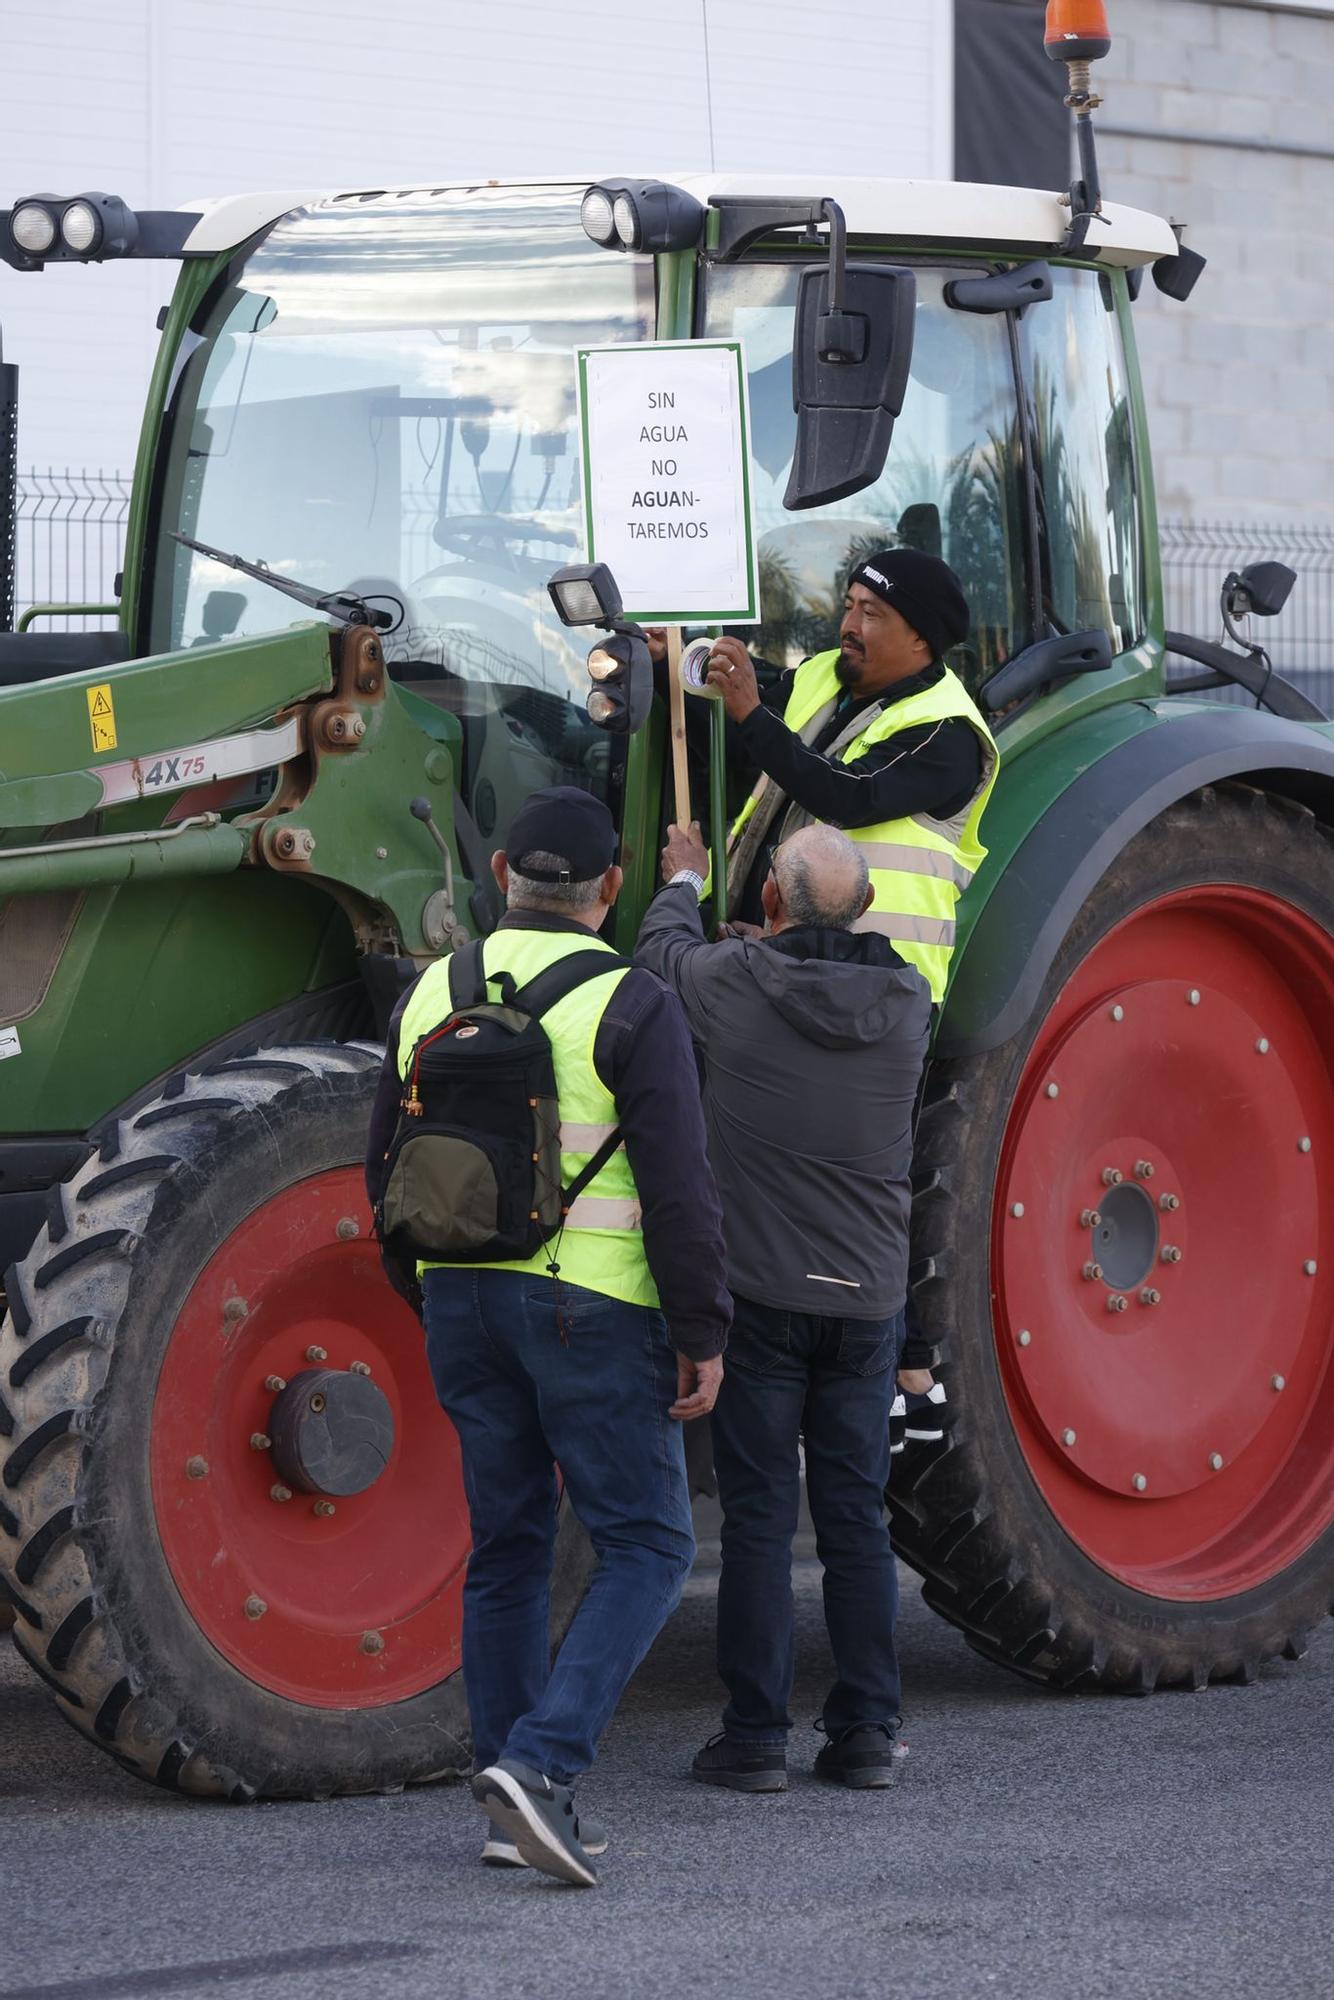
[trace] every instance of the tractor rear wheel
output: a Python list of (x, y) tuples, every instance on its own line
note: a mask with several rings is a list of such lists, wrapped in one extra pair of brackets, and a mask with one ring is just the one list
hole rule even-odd
[(1065, 940), (1025, 1037), (982, 1056), (935, 1065), (919, 1129), (913, 1246), (923, 1323), (945, 1346), (954, 1422), (942, 1445), (909, 1447), (890, 1491), (898, 1550), (925, 1576), (925, 1598), (990, 1658), (1060, 1687), (1130, 1692), (1253, 1677), (1266, 1659), (1301, 1656), (1308, 1630), (1334, 1606), (1334, 1264), (1321, 1240), (1334, 1196), (1334, 843), (1308, 812), (1292, 803), (1236, 786), (1197, 794), (1166, 812), (1130, 844), (1094, 890)]
[[(51, 1199), (47, 1226), (9, 1279), (10, 1314), (0, 1331), (0, 1562), (17, 1615), (15, 1642), (74, 1725), (141, 1776), (180, 1791), (238, 1799), (382, 1791), (464, 1771), (470, 1754), (460, 1665), (461, 1591), (469, 1534), (454, 1431), (435, 1403), (418, 1320), (383, 1280), (360, 1169), (381, 1052), (368, 1046), (331, 1044), (271, 1049), (172, 1079), (159, 1099), (110, 1129), (99, 1150)], [(586, 1542), (567, 1510), (560, 1538), (552, 1622), (567, 1620), (587, 1581)]]

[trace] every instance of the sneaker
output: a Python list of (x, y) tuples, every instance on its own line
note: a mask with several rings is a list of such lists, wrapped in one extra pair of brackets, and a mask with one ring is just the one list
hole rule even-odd
[(855, 1789), (886, 1788), (895, 1782), (897, 1774), (894, 1730), (885, 1724), (871, 1723), (851, 1727), (826, 1743), (817, 1754), (813, 1770), (818, 1778)]
[[(516, 1842), (494, 1830), (485, 1840), (481, 1853), (481, 1860), (485, 1865), (502, 1868), (525, 1868), (529, 1865), (520, 1852)], [(575, 1815), (575, 1836), (585, 1853), (596, 1858), (606, 1853), (610, 1843), (606, 1830), (596, 1821)]]
[(513, 1843), (521, 1861), (557, 1879), (578, 1886), (598, 1886), (598, 1874), (578, 1835), (571, 1789), (514, 1760), (502, 1758), (472, 1777), (472, 1794), (483, 1806), (501, 1838)]
[(747, 1793), (775, 1793), (787, 1789), (786, 1753), (784, 1747), (752, 1745), (719, 1732), (696, 1754), (691, 1767), (691, 1775), (702, 1782)]
[(943, 1383), (935, 1382), (927, 1393), (907, 1395), (903, 1435), (906, 1440), (915, 1443), (938, 1443), (942, 1441), (947, 1420), (947, 1394)]

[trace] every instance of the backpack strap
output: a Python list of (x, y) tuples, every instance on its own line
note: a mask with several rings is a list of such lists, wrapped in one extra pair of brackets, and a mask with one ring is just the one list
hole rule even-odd
[(456, 1012), (483, 1004), (486, 999), (486, 979), (483, 962), (483, 941), (474, 939), (450, 955), (448, 963), (448, 981), (451, 1008)]
[(603, 949), (588, 949), (571, 953), (537, 974), (518, 990), (514, 1004), (537, 1019), (591, 979), (619, 969), (629, 969), (630, 961), (619, 954)]
[(566, 1215), (579, 1196), (609, 1162), (622, 1143), (621, 1127), (617, 1124), (568, 1185), (562, 1188), (562, 1215)]
[[(536, 1019), (586, 982), (608, 972), (630, 966), (630, 960), (607, 950), (589, 949), (571, 953), (530, 980), (519, 992), (516, 1003)], [(622, 1143), (621, 1130), (617, 1124), (561, 1193), (562, 1215), (566, 1214), (582, 1192), (604, 1168)]]

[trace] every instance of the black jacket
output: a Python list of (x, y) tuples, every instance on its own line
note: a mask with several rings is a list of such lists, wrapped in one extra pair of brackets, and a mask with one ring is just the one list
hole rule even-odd
[(682, 883), (657, 895), (641, 929), (635, 960), (659, 974), (680, 995), (705, 1067), (704, 1103), (710, 1155), (722, 1199), (729, 1282), (734, 1293), (775, 1307), (856, 1318), (884, 1318), (902, 1309), (906, 1298), (913, 1109), (928, 1040), (931, 1001), (925, 980), (878, 934), (797, 928), (760, 941), (705, 942), (695, 893)]
[[(601, 1081), (613, 1095), (641, 1208), (645, 1250), (675, 1349), (695, 1360), (722, 1353), (732, 1313), (726, 1284), (719, 1198), (708, 1162), (695, 1059), (682, 1010), (657, 977), (635, 968), (619, 983), (601, 1019), (594, 1045), (594, 1065)], [(399, 1028), (407, 993), (393, 1015), (368, 1138), (366, 1180), (373, 1207), (382, 1189), (385, 1156), (395, 1129), (402, 1086), (397, 1066)], [(586, 929), (572, 920), (537, 912), (510, 912), (499, 926), (569, 933)]]

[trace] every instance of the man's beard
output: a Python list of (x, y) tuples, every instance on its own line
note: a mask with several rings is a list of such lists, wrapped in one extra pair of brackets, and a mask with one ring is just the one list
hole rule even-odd
[(857, 651), (850, 652), (845, 643), (841, 646), (835, 665), (835, 673), (840, 686), (849, 691), (859, 688), (866, 663), (864, 653)]

